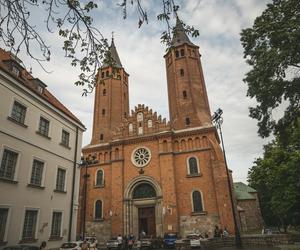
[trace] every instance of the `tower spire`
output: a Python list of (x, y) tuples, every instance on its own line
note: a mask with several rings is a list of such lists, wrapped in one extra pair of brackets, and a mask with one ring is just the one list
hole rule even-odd
[[(119, 57), (116, 47), (114, 43), (114, 32), (112, 32), (112, 37), (111, 44), (109, 48), (109, 57), (111, 58), (106, 58), (107, 60), (108, 61), (103, 64), (102, 68), (109, 66), (113, 66), (117, 68), (122, 68), (122, 64)], [(111, 61), (113, 62), (110, 62)], [(111, 64), (113, 65), (110, 65)]]
[(195, 46), (189, 39), (184, 29), (182, 22), (179, 18), (177, 14), (176, 17), (176, 23), (173, 36), (171, 43), (171, 45), (176, 47), (177, 46), (184, 44), (194, 45)]

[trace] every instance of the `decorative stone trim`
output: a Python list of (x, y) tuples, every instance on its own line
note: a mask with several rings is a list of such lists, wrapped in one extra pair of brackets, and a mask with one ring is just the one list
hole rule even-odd
[(199, 212), (191, 212), (191, 216), (200, 216), (207, 215), (207, 211), (203, 211)]
[(3, 178), (4, 177), (0, 177), (0, 182), (4, 182), (13, 184), (17, 184), (19, 182), (14, 180)]
[(61, 142), (60, 141), (59, 145), (65, 148), (70, 150), (72, 148), (70, 147), (69, 146), (64, 144)]
[(186, 178), (187, 177), (188, 178), (201, 177), (202, 175), (202, 173), (199, 173), (195, 174), (187, 174)]
[(68, 192), (66, 191), (56, 189), (52, 190), (57, 193), (62, 193), (66, 194)]
[(28, 187), (39, 189), (45, 189), (45, 187), (34, 184), (28, 183), (27, 186)]
[(100, 188), (104, 188), (105, 186), (105, 184), (101, 184), (103, 185), (94, 185), (94, 189)]
[(37, 134), (49, 140), (51, 140), (51, 137), (48, 136), (39, 132), (40, 131), (36, 131), (36, 135)]
[(12, 122), (13, 122), (18, 125), (23, 126), (21, 127), (27, 128), (28, 126), (23, 123), (19, 122), (13, 118), (9, 116), (8, 115), (7, 119)]

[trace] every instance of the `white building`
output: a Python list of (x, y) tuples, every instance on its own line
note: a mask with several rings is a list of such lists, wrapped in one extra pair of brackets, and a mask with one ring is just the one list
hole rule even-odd
[(20, 60), (0, 48), (0, 247), (23, 243), (35, 245), (40, 245), (42, 241), (46, 241), (48, 248), (57, 248), (64, 242), (68, 240), (75, 240), (77, 217), (79, 173), (78, 164), (80, 160), (82, 138), (82, 134), (85, 129), (84, 125), (46, 89), (46, 85), (38, 79), (32, 77), (20, 64)]

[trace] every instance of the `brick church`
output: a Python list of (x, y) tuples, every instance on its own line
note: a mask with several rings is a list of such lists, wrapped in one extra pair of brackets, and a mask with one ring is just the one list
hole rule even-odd
[(142, 231), (153, 237), (161, 237), (167, 232), (177, 232), (182, 236), (192, 232), (213, 234), (215, 225), (228, 229), (230, 233), (234, 233), (234, 222), (228, 183), (228, 176), (216, 128), (212, 123), (206, 88), (200, 58), (199, 47), (191, 42), (185, 32), (178, 17), (172, 41), (172, 45), (164, 56), (166, 68), (170, 119), (169, 123), (151, 109), (142, 104), (138, 104), (133, 111), (129, 112), (129, 76), (121, 62), (113, 40), (110, 47), (110, 53), (115, 65), (104, 64), (98, 73), (95, 94), (93, 128), (91, 143), (83, 148), (83, 157), (93, 156), (97, 159), (97, 163), (86, 165), (81, 169), (78, 228), (78, 236), (85, 231), (86, 235), (95, 234), (99, 240), (106, 240), (112, 236), (133, 234), (137, 236)]

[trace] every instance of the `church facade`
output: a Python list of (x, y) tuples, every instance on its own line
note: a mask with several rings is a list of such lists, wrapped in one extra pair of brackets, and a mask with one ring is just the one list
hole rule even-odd
[(109, 51), (115, 63), (113, 67), (108, 64), (99, 69), (95, 94), (93, 129), (91, 143), (83, 148), (84, 157), (92, 156), (97, 159), (97, 163), (86, 165), (81, 169), (78, 229), (78, 235), (85, 231), (86, 235), (96, 234), (96, 238), (105, 240), (113, 236), (133, 234), (137, 236), (142, 231), (153, 237), (161, 237), (167, 232), (176, 232), (183, 236), (189, 233), (207, 233), (212, 236), (215, 225), (228, 229), (230, 233), (234, 233), (234, 222), (228, 183), (228, 176), (217, 132), (211, 121), (211, 116), (200, 58), (199, 47), (193, 44), (186, 35), (179, 19), (177, 19), (176, 28), (171, 47), (164, 56), (166, 68), (170, 118), (168, 122), (150, 108), (140, 104), (129, 113), (129, 76), (122, 65), (113, 40)]

